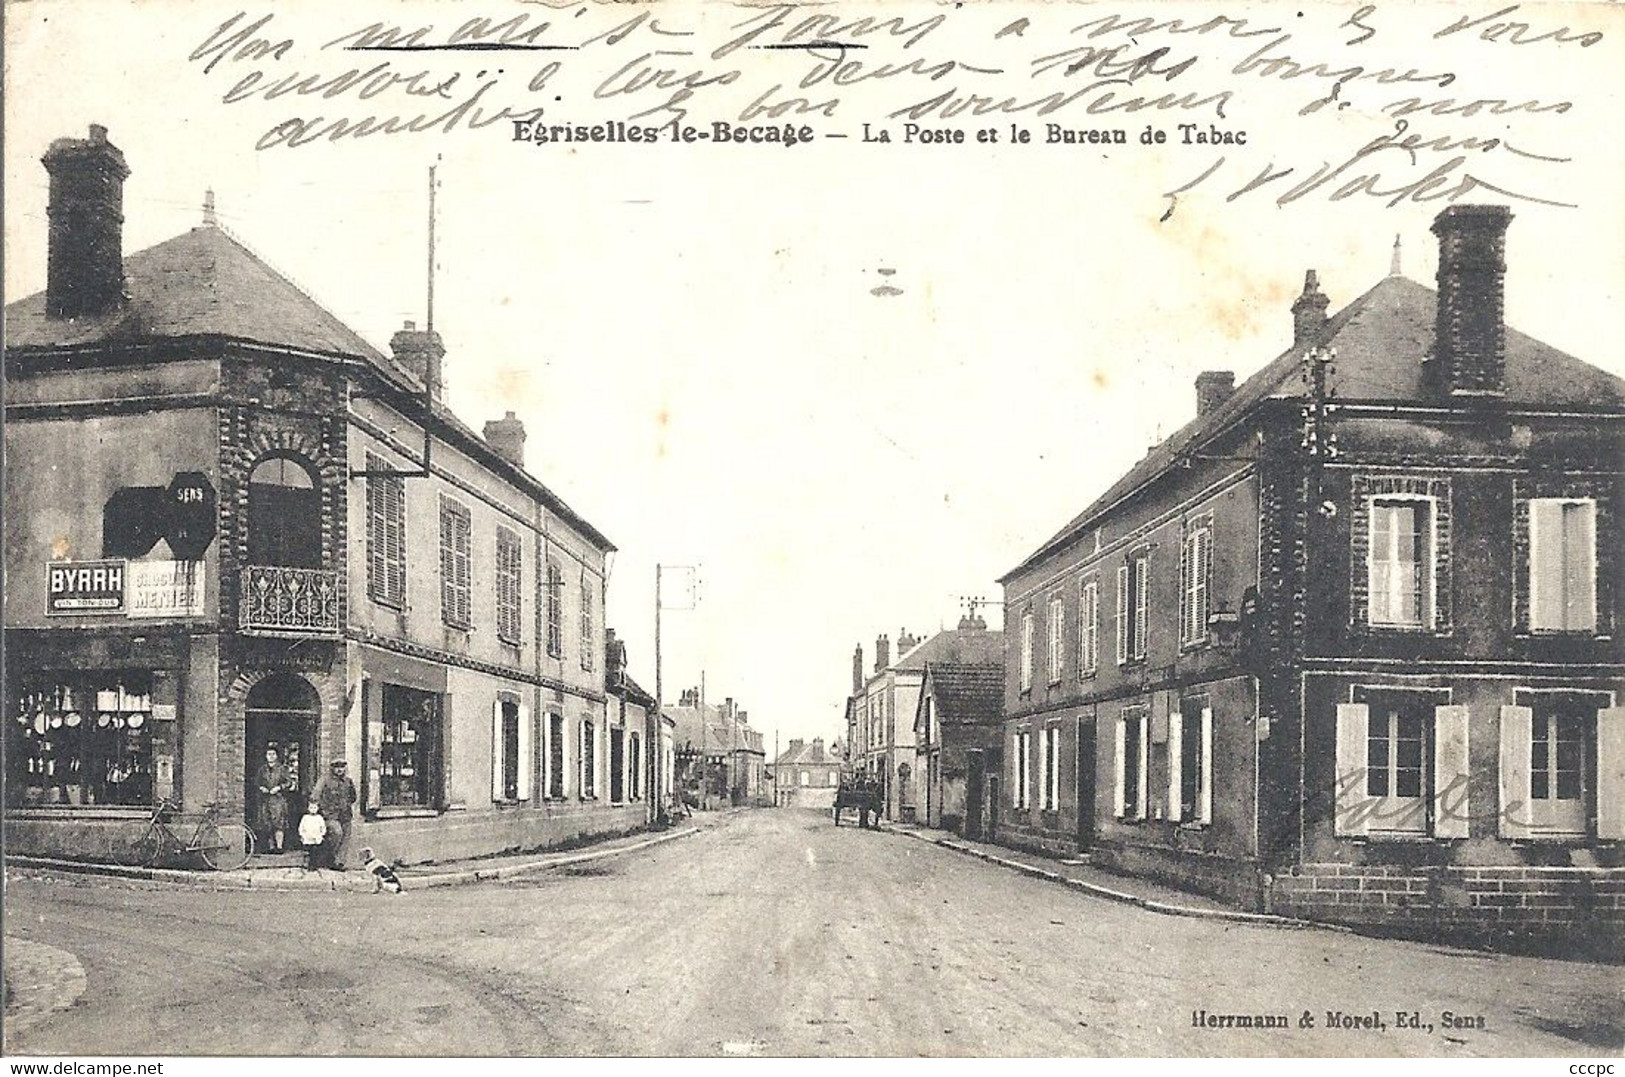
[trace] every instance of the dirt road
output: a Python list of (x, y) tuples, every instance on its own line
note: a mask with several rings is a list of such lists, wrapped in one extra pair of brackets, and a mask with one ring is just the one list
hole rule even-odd
[[(27, 1026), (7, 1049), (27, 1053), (886, 1055), (1357, 1054), (1616, 1055), (1625, 1044), (1625, 1005), (1619, 968), (1471, 953), (1320, 931), (1294, 931), (1171, 917), (1109, 903), (894, 835), (831, 827), (827, 815), (790, 810), (738, 813), (693, 839), (507, 882), (393, 895), (172, 891), (141, 884), (13, 878), (7, 897), (6, 933), (71, 951), (83, 962), (88, 986), (74, 1007)], [(1288, 1029), (1194, 1026), (1196, 1012), (1217, 1016), (1286, 1015)], [(1328, 1029), (1326, 1013), (1381, 1014), (1386, 1029)], [(1483, 1021), (1484, 1028), (1443, 1028), (1442, 1012)], [(1398, 1028), (1398, 1014), (1413, 1012), (1433, 1030)]]

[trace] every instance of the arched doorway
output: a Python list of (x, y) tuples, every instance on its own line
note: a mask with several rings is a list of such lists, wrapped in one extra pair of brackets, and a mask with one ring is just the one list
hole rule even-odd
[(261, 816), (261, 797), (258, 780), (268, 749), (275, 749), (294, 782), (296, 790), (284, 795), (291, 823), (299, 818), (313, 790), (317, 775), (316, 739), (320, 710), (320, 699), (315, 689), (303, 678), (294, 674), (280, 673), (263, 678), (250, 689), (245, 706), (245, 765), (244, 772), (246, 817), (252, 827)]

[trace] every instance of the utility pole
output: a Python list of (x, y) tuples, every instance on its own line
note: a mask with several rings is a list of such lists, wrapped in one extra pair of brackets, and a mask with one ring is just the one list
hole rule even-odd
[(707, 744), (708, 736), (708, 719), (705, 706), (705, 671), (701, 669), (697, 711), (699, 719), (701, 734), (701, 780), (702, 808), (709, 810), (709, 765)]

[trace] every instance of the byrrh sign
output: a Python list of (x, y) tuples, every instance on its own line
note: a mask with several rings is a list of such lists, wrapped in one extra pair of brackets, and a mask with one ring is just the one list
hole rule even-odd
[(125, 589), (126, 563), (121, 560), (52, 563), (47, 565), (47, 615), (122, 615), (125, 611)]

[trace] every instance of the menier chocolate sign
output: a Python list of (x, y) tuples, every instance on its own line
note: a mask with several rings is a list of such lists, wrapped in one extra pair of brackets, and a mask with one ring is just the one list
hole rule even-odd
[(91, 561), (50, 563), (46, 566), (47, 580), (46, 615), (122, 615), (125, 611), (126, 562), (122, 560)]

